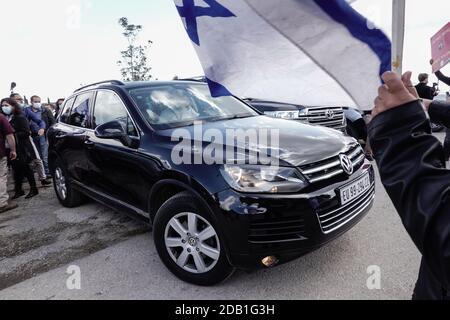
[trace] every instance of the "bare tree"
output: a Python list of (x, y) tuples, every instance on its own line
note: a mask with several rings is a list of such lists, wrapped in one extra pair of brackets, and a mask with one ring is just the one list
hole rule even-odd
[(117, 63), (121, 70), (123, 80), (128, 81), (146, 81), (152, 79), (151, 68), (149, 65), (148, 54), (149, 49), (153, 42), (149, 39), (145, 45), (138, 43), (138, 37), (143, 28), (141, 25), (130, 24), (127, 17), (123, 17), (119, 19), (119, 24), (123, 29), (123, 36), (127, 39), (128, 45), (127, 49), (121, 52), (122, 60), (118, 61)]

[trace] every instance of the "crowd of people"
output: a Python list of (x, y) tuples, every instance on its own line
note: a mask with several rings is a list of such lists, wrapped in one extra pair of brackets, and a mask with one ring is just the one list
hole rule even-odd
[[(12, 93), (9, 97), (1, 100), (0, 119), (0, 213), (4, 212), (17, 208), (17, 204), (10, 201), (25, 197), (25, 199), (31, 199), (39, 194), (37, 182), (35, 176), (36, 172), (40, 184), (45, 187), (53, 184), (48, 162), (48, 148), (47, 129), (54, 125), (64, 99), (60, 99), (54, 104), (43, 104), (40, 97), (36, 95), (32, 96), (30, 100), (31, 104), (27, 105), (24, 99), (20, 94)], [(14, 194), (10, 199), (7, 188), (8, 171), (12, 170), (14, 182)], [(27, 195), (23, 188), (24, 178), (29, 185), (29, 191)]]
[[(433, 84), (433, 86), (429, 86), (429, 75), (425, 73), (421, 73), (419, 76), (419, 84), (415, 86), (417, 92), (419, 97), (428, 101), (432, 101), (439, 93), (439, 88), (437, 84)], [(446, 135), (444, 145), (444, 151), (446, 162), (450, 161), (450, 130), (447, 126), (443, 125), (446, 129)], [(440, 81), (444, 83), (450, 87), (450, 77), (445, 75), (440, 71), (436, 71), (435, 75), (438, 79)], [(441, 124), (442, 119), (436, 119), (432, 121)], [(432, 66), (435, 62), (431, 59), (430, 63)], [(450, 97), (447, 93), (447, 101)]]

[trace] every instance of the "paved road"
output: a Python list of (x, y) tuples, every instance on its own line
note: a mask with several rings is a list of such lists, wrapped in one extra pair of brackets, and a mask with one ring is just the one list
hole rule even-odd
[[(344, 236), (325, 247), (298, 260), (278, 268), (251, 273), (237, 272), (228, 282), (212, 288), (202, 288), (186, 284), (178, 280), (167, 271), (158, 258), (151, 235), (146, 225), (93, 203), (74, 209), (61, 208), (54, 197), (52, 189), (43, 190), (42, 195), (29, 202), (20, 202), (21, 208), (0, 216), (0, 299), (410, 299), (417, 275), (420, 258), (419, 254), (403, 228), (386, 193), (378, 180), (378, 190), (374, 207), (369, 215), (357, 226)], [(367, 267), (376, 265), (381, 268), (381, 290), (371, 290), (367, 289)], [(81, 290), (68, 290), (66, 284), (68, 277), (67, 268), (73, 265), (81, 268)]]

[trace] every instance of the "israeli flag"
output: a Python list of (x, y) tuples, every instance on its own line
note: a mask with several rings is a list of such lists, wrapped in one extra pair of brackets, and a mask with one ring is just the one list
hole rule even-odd
[(371, 109), (379, 87), (382, 82), (381, 74), (391, 69), (391, 43), (386, 35), (355, 10), (344, 0), (174, 0), (187, 32), (199, 56), (213, 96), (235, 95), (241, 98), (252, 98), (311, 106), (357, 106), (365, 110)]

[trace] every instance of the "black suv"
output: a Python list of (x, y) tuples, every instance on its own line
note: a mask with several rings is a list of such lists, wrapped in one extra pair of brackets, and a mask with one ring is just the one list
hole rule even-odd
[[(320, 247), (346, 232), (362, 219), (372, 206), (375, 193), (374, 173), (371, 164), (365, 160), (363, 151), (354, 139), (332, 129), (264, 116), (242, 101), (233, 97), (211, 98), (207, 84), (189, 81), (123, 83), (118, 81), (107, 81), (79, 89), (66, 101), (57, 123), (48, 133), (50, 145), (49, 161), (54, 178), (54, 185), (57, 196), (63, 206), (72, 207), (82, 204), (86, 197), (92, 198), (118, 211), (147, 218), (152, 225), (155, 244), (162, 261), (179, 279), (199, 285), (212, 285), (222, 281), (231, 275), (235, 268), (250, 269), (275, 266), (297, 258)], [(277, 157), (278, 167), (260, 163), (245, 164), (233, 161), (191, 164), (190, 160), (200, 154), (207, 154), (212, 143), (219, 148), (229, 148), (228, 141), (213, 140), (202, 132), (224, 133), (231, 129), (252, 129), (278, 130), (279, 142), (278, 153), (270, 153), (272, 158)], [(247, 142), (231, 149), (237, 153), (271, 148), (266, 144), (255, 146)], [(192, 134), (192, 147), (179, 151), (181, 134)], [(203, 131), (197, 132), (199, 123)], [(178, 161), (180, 157), (188, 161)]]

